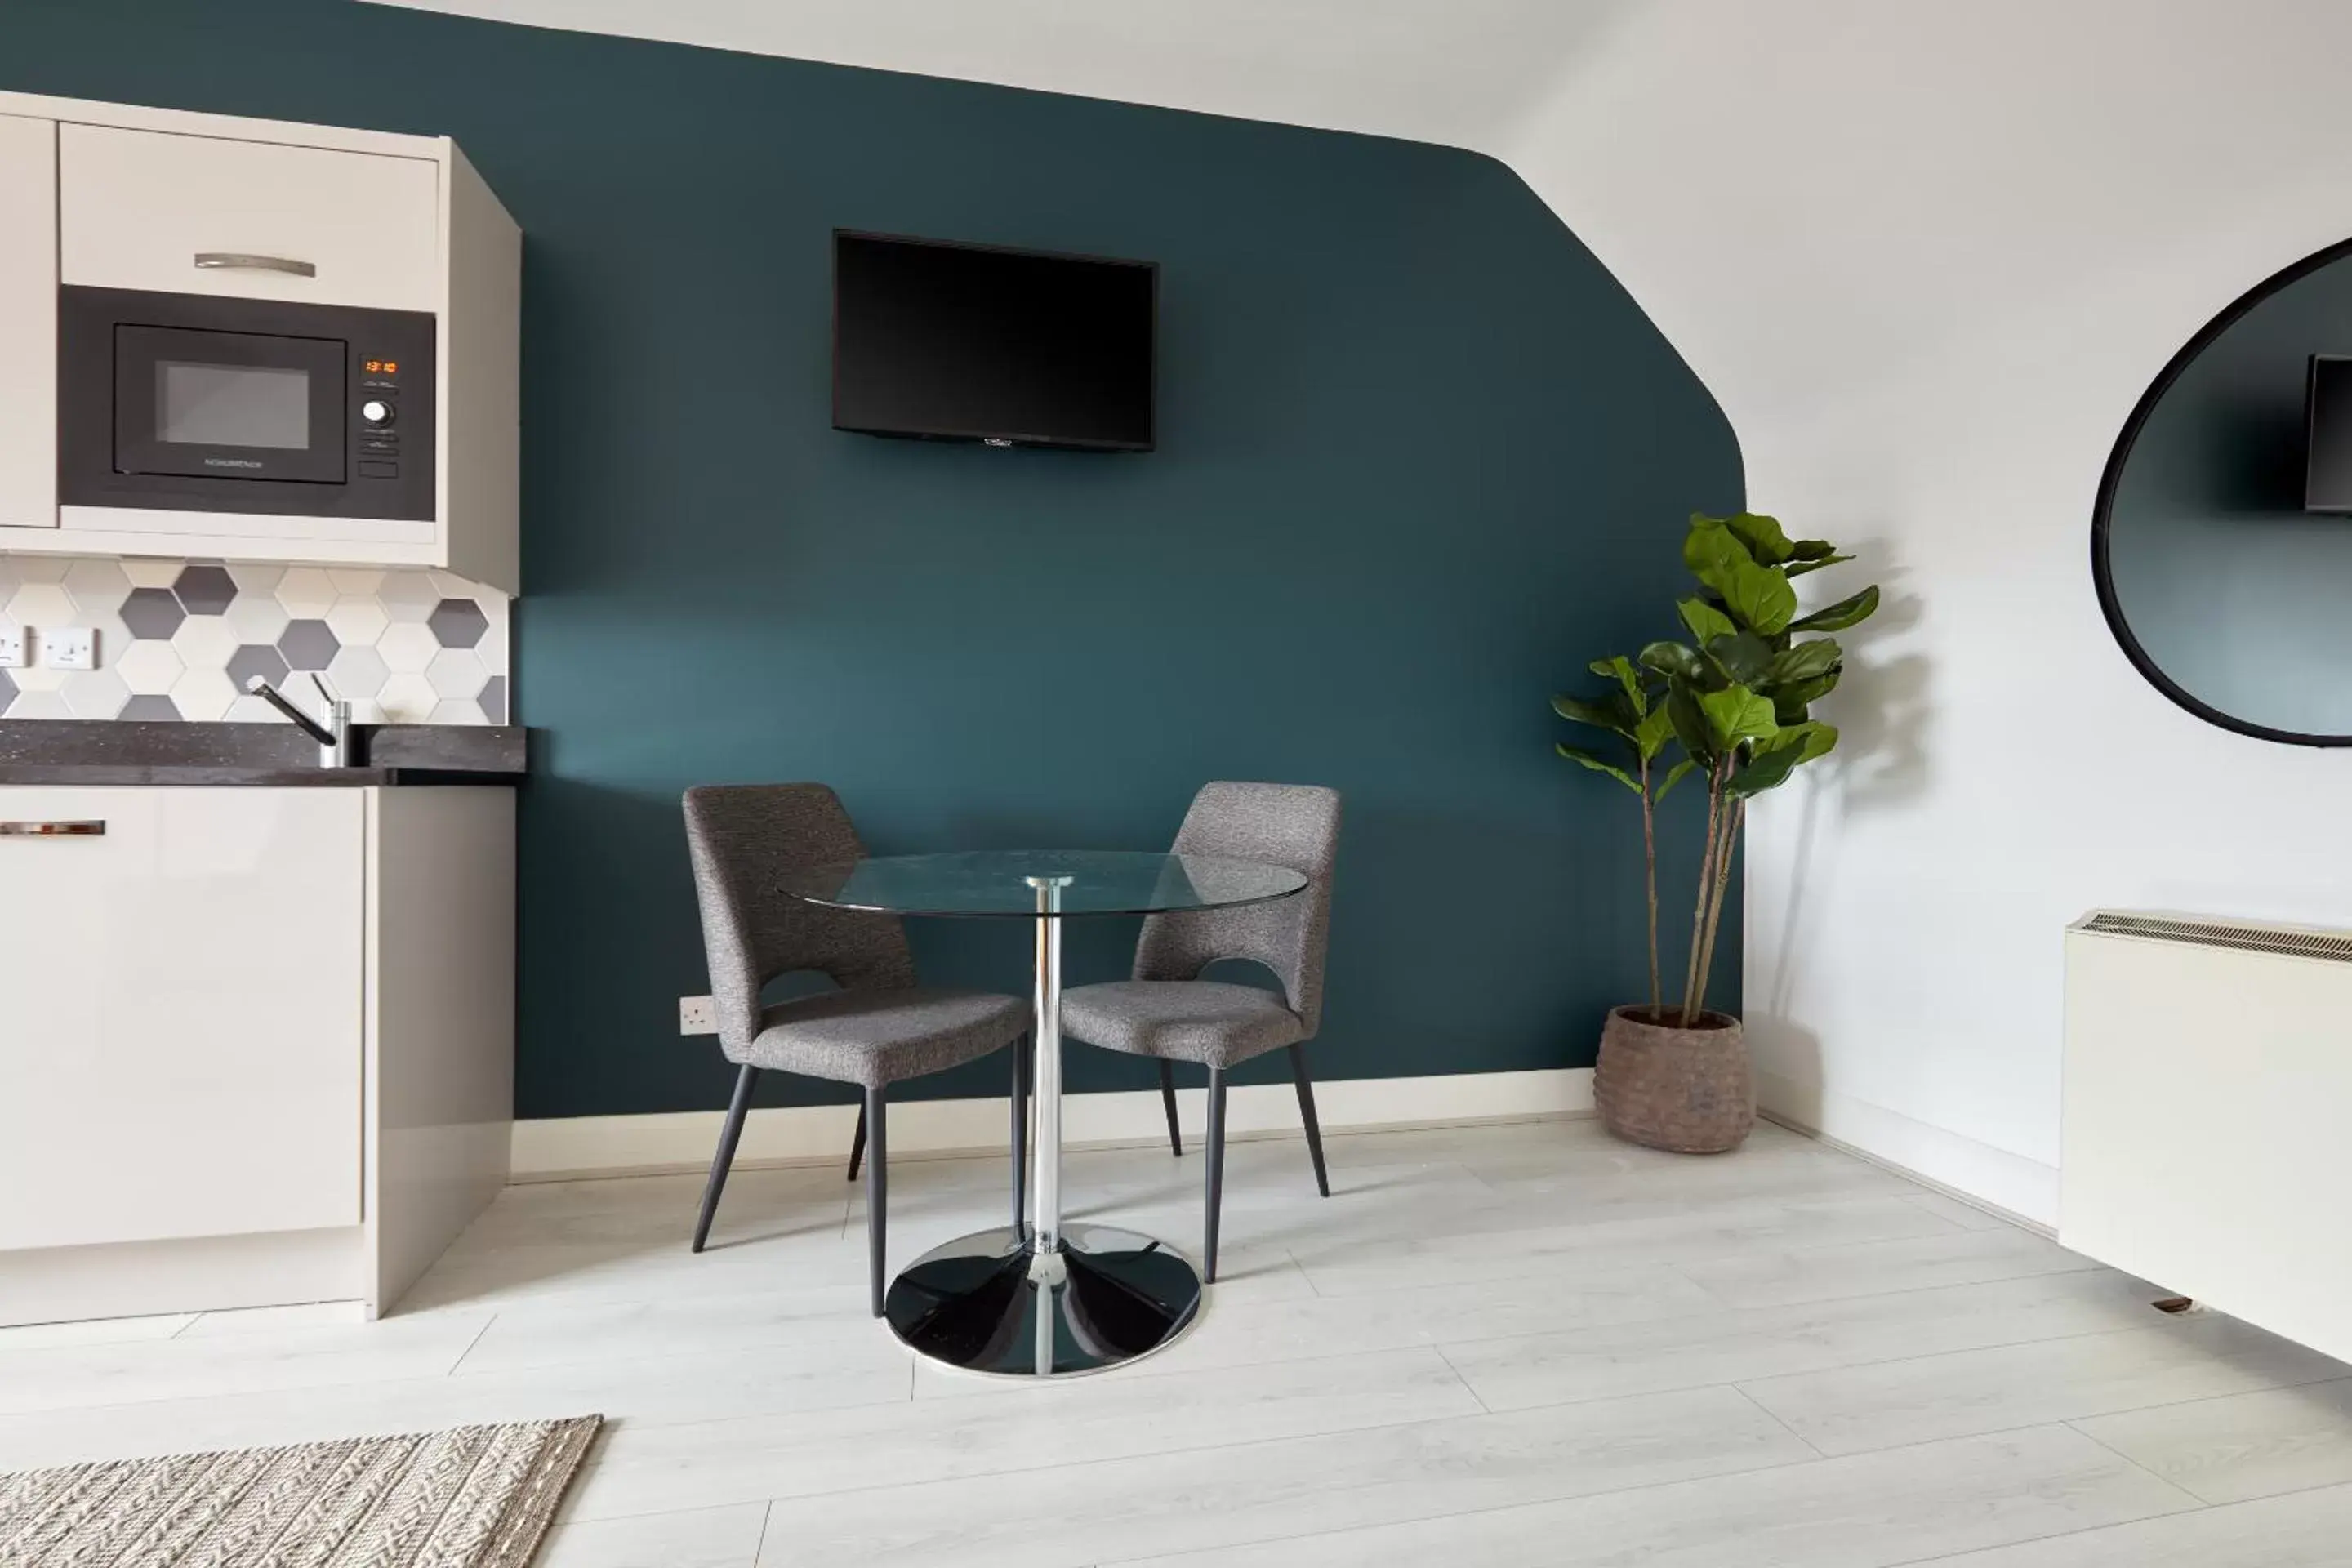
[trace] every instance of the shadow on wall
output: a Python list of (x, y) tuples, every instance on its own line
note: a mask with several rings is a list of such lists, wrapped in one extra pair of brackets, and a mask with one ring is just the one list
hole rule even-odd
[[(1846, 668), (1837, 689), (1822, 706), (1822, 717), (1840, 727), (1839, 749), (1780, 795), (1792, 796), (1797, 826), (1781, 878), (1786, 896), (1779, 918), (1767, 926), (1785, 935), (1760, 995), (1750, 1005), (1753, 1018), (1772, 1018), (1764, 1049), (1777, 1061), (1804, 1055), (1796, 1036), (1811, 1041), (1810, 1066), (1818, 1068), (1819, 1040), (1787, 1022), (1800, 948), (1806, 939), (1804, 910), (1817, 856), (1832, 852), (1823, 843), (1834, 820), (1905, 810), (1927, 794), (1932, 763), (1924, 735), (1933, 696), (1934, 667), (1927, 654), (1895, 647), (1922, 624), (1927, 613), (1925, 597), (1903, 586), (1909, 573), (1885, 539), (1864, 539), (1854, 546), (1858, 573), (1882, 586), (1881, 608), (1868, 622), (1843, 635)], [(1797, 1072), (1795, 1081), (1812, 1084), (1817, 1079)], [(1778, 1105), (1774, 1108), (1794, 1116), (1794, 1108)]]

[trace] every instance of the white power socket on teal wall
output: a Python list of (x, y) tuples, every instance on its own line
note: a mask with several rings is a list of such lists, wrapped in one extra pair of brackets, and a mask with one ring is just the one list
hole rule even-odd
[(716, 1036), (719, 1031), (713, 998), (705, 996), (680, 996), (678, 1005), (679, 1032), (682, 1036)]

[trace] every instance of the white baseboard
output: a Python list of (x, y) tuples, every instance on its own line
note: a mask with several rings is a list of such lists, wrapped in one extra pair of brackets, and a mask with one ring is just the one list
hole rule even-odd
[(1885, 1108), (1777, 1074), (1758, 1073), (1759, 1107), (1769, 1119), (2011, 1220), (2046, 1233), (2053, 1232), (2058, 1215), (2059, 1173), (2056, 1168), (1921, 1121)]
[[(1318, 1118), (1327, 1132), (1562, 1118), (1592, 1113), (1590, 1068), (1331, 1081), (1315, 1086)], [(510, 1180), (518, 1183), (707, 1170), (723, 1125), (724, 1112), (710, 1110), (520, 1121), (514, 1123)], [(1007, 1146), (1008, 1099), (909, 1100), (890, 1105), (890, 1157), (940, 1157), (1002, 1151)], [(755, 1109), (748, 1118), (736, 1161), (738, 1168), (835, 1163), (845, 1158), (856, 1117), (855, 1106)], [(1157, 1090), (1071, 1095), (1064, 1103), (1064, 1147), (1101, 1148), (1159, 1144), (1166, 1137), (1163, 1109)], [(1236, 1139), (1302, 1135), (1294, 1089), (1287, 1084), (1236, 1086), (1227, 1095), (1227, 1136)], [(1205, 1115), (1205, 1089), (1179, 1089), (1179, 1122), (1189, 1137), (1200, 1137)]]

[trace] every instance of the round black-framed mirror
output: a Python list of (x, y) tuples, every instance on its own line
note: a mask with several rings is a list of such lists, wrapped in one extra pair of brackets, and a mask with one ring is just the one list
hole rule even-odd
[(2331, 748), (2352, 742), (2352, 515), (2304, 510), (2306, 370), (2311, 355), (2352, 354), (2352, 238), (2284, 267), (2229, 304), (2173, 356), (2136, 405), (2109, 456), (2096, 493), (2091, 538), (2094, 583), (2108, 627), (2140, 674), (2174, 703), (2221, 729), (2276, 742)]

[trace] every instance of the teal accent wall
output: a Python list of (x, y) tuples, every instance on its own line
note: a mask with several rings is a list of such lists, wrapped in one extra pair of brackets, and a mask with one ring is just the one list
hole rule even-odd
[[(1642, 992), (1639, 834), (1630, 795), (1554, 758), (1549, 692), (1585, 681), (1585, 659), (1669, 633), (1684, 516), (1741, 504), (1739, 451), (1711, 396), (1616, 282), (1507, 168), (1461, 151), (1027, 92), (319, 0), (12, 0), (0, 14), (0, 87), (455, 136), (525, 228), (524, 599), (517, 605), (516, 701), (539, 751), (522, 804), (520, 1114), (538, 1117), (717, 1107), (730, 1078), (712, 1044), (676, 1037), (675, 997), (705, 987), (677, 802), (690, 783), (823, 778), (840, 789), (875, 849), (1164, 844), (1198, 784), (1220, 776), (1326, 783), (1347, 794), (1319, 1074), (1339, 1078), (1589, 1065), (1605, 1007)], [(1160, 450), (1114, 458), (877, 440), (828, 427), (828, 235), (835, 226), (1156, 259), (1161, 266)], [(1025, 990), (1026, 932), (928, 923), (915, 932), (927, 979)], [(1074, 981), (1121, 973), (1134, 926), (1103, 921), (1070, 932)], [(1666, 813), (1670, 909), (1695, 874), (1696, 795)], [(1143, 1064), (1074, 1048), (1074, 1089), (1143, 1088)], [(992, 1061), (910, 1092), (992, 1092), (1003, 1072)], [(770, 1083), (772, 1102), (843, 1098), (826, 1085)], [(1715, 994), (1737, 1001), (1736, 931)]]

